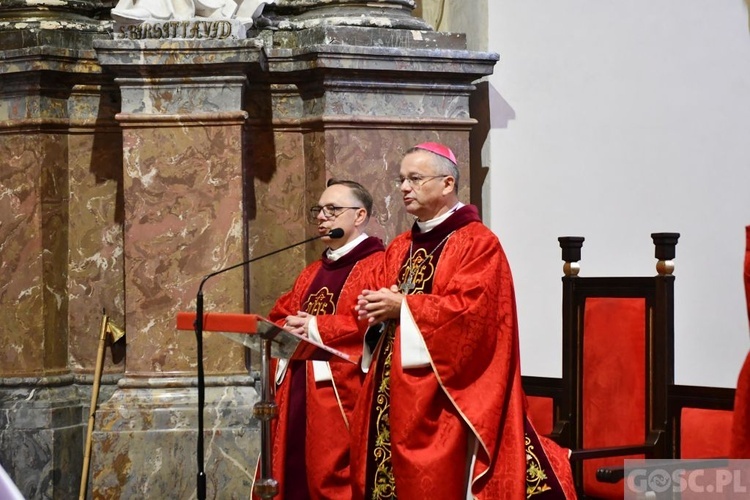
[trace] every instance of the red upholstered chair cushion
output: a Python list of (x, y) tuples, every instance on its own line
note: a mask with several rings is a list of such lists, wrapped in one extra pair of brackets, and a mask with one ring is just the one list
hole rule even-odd
[[(692, 408), (682, 408), (680, 422), (680, 459), (699, 459), (723, 457), (729, 456), (730, 446), (730, 433), (732, 426), (733, 411)], [(681, 500), (699, 500), (707, 496), (699, 492), (687, 490), (682, 493)]]
[(547, 436), (553, 431), (554, 411), (553, 398), (537, 396), (527, 396), (527, 404), (528, 402), (527, 412), (529, 419), (538, 433)]
[(681, 412), (680, 427), (680, 458), (684, 459), (707, 458), (728, 457), (730, 449), (730, 436), (732, 425), (732, 412), (727, 410), (718, 410), (695, 408), (683, 408)]
[[(646, 440), (646, 388), (645, 384), (646, 362), (645, 330), (646, 326), (646, 304), (643, 298), (588, 298), (585, 305), (583, 337), (583, 443), (585, 449), (640, 444)], [(604, 498), (623, 498), (623, 484), (609, 484), (597, 482), (595, 472), (599, 467), (622, 465), (625, 458), (642, 458), (643, 454), (638, 456), (585, 460), (584, 465), (584, 494)]]

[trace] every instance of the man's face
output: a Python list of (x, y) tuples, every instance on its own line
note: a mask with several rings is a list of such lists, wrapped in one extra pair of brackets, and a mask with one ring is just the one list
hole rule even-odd
[[(410, 214), (416, 216), (419, 220), (424, 221), (435, 218), (450, 207), (445, 207), (446, 195), (452, 191), (452, 185), (449, 186), (446, 180), (449, 176), (441, 174), (434, 169), (430, 152), (416, 151), (405, 156), (401, 161), (399, 177), (405, 180), (399, 184), (406, 210)], [(412, 178), (412, 182), (407, 181)]]
[(353, 194), (349, 187), (337, 184), (329, 187), (322, 193), (318, 201), (318, 205), (325, 208), (316, 216), (319, 234), (326, 234), (335, 228), (341, 228), (344, 232), (343, 238), (333, 239), (324, 236), (323, 241), (332, 249), (338, 249), (362, 234), (359, 228), (363, 228), (366, 217), (366, 212), (361, 203)]

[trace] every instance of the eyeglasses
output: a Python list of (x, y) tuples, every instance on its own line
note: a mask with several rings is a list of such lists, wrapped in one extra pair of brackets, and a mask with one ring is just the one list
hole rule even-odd
[(363, 207), (343, 207), (332, 205), (326, 205), (324, 206), (315, 206), (311, 207), (309, 211), (311, 219), (311, 222), (315, 223), (321, 213), (326, 220), (330, 220), (334, 219), (343, 213), (346, 209), (359, 209)]
[(407, 177), (399, 177), (394, 180), (396, 187), (400, 188), (405, 180), (413, 188), (417, 188), (421, 187), (430, 180), (437, 178), (444, 178), (449, 176), (447, 175), (439, 175), (427, 176), (415, 175), (411, 175)]

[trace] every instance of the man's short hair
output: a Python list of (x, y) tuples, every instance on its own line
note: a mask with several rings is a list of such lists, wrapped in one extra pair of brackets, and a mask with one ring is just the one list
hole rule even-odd
[(437, 174), (443, 174), (452, 176), (454, 179), (454, 190), (457, 194), (458, 191), (460, 176), (457, 165), (447, 158), (439, 154), (437, 154), (427, 149), (417, 146), (415, 146), (407, 150), (404, 156), (417, 152), (425, 152), (431, 156), (433, 165)]
[(327, 187), (335, 185), (342, 185), (348, 187), (366, 211), (369, 219), (372, 212), (373, 202), (372, 196), (367, 189), (357, 182), (350, 180), (343, 180), (332, 178), (327, 181)]

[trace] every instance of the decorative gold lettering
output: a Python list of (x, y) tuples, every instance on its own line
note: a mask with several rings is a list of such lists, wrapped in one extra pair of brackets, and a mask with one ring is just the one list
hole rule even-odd
[(145, 39), (225, 39), (232, 36), (233, 26), (231, 22), (223, 20), (221, 21), (167, 21), (163, 23), (142, 23), (138, 25), (119, 26), (119, 32), (123, 37), (134, 40)]
[(180, 34), (177, 36), (180, 38), (187, 38), (188, 28), (191, 22), (187, 21), (183, 21), (179, 23), (181, 27)]
[(228, 38), (232, 32), (232, 26), (230, 22), (224, 21), (218, 21), (218, 31), (217, 38), (222, 39)]
[(334, 314), (336, 309), (335, 305), (333, 302), (333, 294), (327, 287), (323, 287), (316, 293), (309, 296), (306, 302), (305, 311), (309, 314), (313, 315), (330, 314)]

